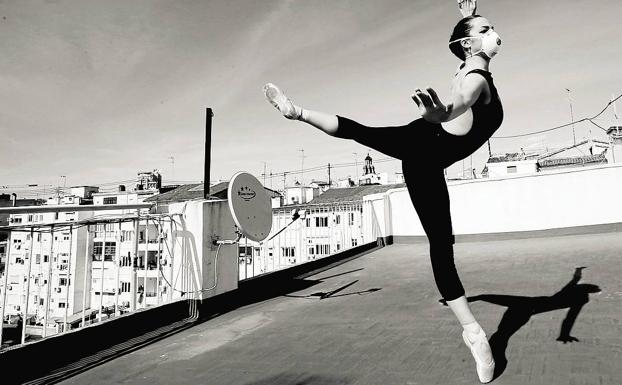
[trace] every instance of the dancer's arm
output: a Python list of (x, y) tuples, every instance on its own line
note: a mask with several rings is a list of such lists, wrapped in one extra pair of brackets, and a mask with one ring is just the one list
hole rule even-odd
[(440, 123), (450, 121), (464, 113), (477, 101), (487, 84), (483, 76), (467, 75), (462, 81), (460, 88), (454, 91), (451, 98), (451, 103), (444, 105), (434, 90), (428, 87), (426, 92), (419, 89), (411, 96), (419, 108), (423, 118), (432, 123)]

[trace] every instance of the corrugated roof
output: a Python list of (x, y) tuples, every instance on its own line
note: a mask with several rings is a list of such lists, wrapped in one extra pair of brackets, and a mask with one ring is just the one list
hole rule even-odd
[(333, 188), (329, 189), (308, 203), (310, 204), (327, 203), (331, 203), (362, 200), (364, 196), (379, 193), (385, 192), (391, 189), (405, 187), (405, 183), (399, 183), (401, 184), (381, 185), (370, 185), (342, 188)]
[(562, 158), (540, 159), (538, 163), (541, 168), (550, 167), (562, 166), (569, 165), (578, 165), (596, 163), (607, 163), (607, 160), (604, 154), (600, 154), (588, 156), (582, 156)]
[(488, 159), (487, 163), (496, 163), (507, 162), (527, 160), (535, 159), (539, 154), (532, 153), (526, 154), (522, 152), (517, 153), (507, 153), (503, 155), (496, 155), (492, 156)]

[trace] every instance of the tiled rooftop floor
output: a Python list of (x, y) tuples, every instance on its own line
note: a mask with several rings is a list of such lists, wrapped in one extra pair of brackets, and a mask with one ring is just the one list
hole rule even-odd
[[(66, 380), (62, 384), (266, 384), (478, 384), (473, 361), (461, 338), (460, 327), (448, 308), (441, 305), (432, 277), (426, 245), (398, 245), (389, 246), (308, 278), (319, 282), (301, 291), (237, 309)], [(510, 308), (484, 301), (506, 301), (510, 297), (483, 297), (472, 303), (473, 310), (490, 337), (500, 327), (496, 344), (507, 358), (507, 367), (492, 384), (622, 384), (622, 233), (456, 244), (457, 264), (469, 296), (495, 294), (517, 297)], [(588, 296), (590, 300), (580, 311), (570, 333), (580, 341), (566, 344), (556, 341), (570, 305)], [(587, 294), (584, 285), (575, 285), (563, 295), (547, 299), (571, 281), (576, 266), (586, 266), (581, 283), (597, 284), (603, 292)], [(505, 312), (507, 320), (499, 326)], [(509, 341), (503, 350), (503, 339)]]

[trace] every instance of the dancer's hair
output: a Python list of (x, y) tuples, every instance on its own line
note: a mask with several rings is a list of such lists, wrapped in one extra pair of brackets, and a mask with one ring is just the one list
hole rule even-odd
[(463, 48), (459, 41), (455, 41), (462, 38), (470, 36), (470, 32), (472, 27), (471, 22), (473, 19), (483, 17), (479, 15), (473, 15), (464, 18), (459, 21), (454, 28), (453, 32), (449, 40), (450, 42), (454, 41), (454, 42), (449, 45), (449, 48), (453, 54), (457, 56), (460, 60), (465, 60), (466, 56)]

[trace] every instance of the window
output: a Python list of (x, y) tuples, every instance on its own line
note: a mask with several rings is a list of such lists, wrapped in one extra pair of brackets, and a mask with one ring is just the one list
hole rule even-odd
[(329, 245), (325, 244), (327, 245), (315, 245), (315, 254), (322, 255), (328, 255), (329, 253)]
[(122, 267), (132, 266), (131, 265), (131, 255), (129, 251), (128, 254), (129, 255), (121, 257), (121, 262), (120, 262)]
[(116, 242), (105, 242), (105, 248), (103, 242), (94, 242), (93, 251), (93, 261), (101, 261), (103, 253), (103, 261), (113, 261), (114, 257), (116, 253)]
[(283, 247), (281, 248), (282, 256), (289, 257), (295, 257), (295, 247)]
[(59, 286), (67, 286), (68, 281), (67, 278), (59, 278)]
[(314, 255), (314, 247), (309, 247), (308, 252), (309, 255)]
[(49, 262), (49, 257), (48, 255), (44, 255), (43, 258), (43, 262), (45, 263)]
[(42, 298), (40, 298), (39, 303), (40, 306), (43, 306), (44, 304), (44, 299)]
[(22, 223), (22, 217), (13, 217), (12, 220), (13, 223)]
[(27, 222), (33, 222), (33, 214), (29, 214), (27, 217)]
[(316, 227), (328, 227), (328, 217), (316, 217)]
[(311, 218), (306, 218), (306, 227), (311, 227)]
[(59, 302), (58, 304), (58, 308), (65, 308), (66, 306), (67, 305), (63, 302)]
[(121, 242), (128, 242), (132, 240), (132, 237), (133, 231), (123, 230), (121, 232)]
[(41, 256), (40, 254), (36, 254), (35, 260), (36, 262), (36, 264), (40, 264), (41, 262)]
[(352, 245), (353, 247), (358, 245), (358, 240), (356, 239), (351, 239), (352, 243)]
[(121, 292), (126, 293), (130, 292), (130, 282), (121, 282)]
[(117, 197), (104, 197), (103, 199), (103, 203), (104, 205), (111, 204), (117, 204)]
[(507, 172), (508, 174), (513, 173), (517, 173), (517, 166), (507, 166)]
[(340, 224), (340, 217), (341, 217), (340, 215), (336, 215), (335, 222), (336, 224)]

